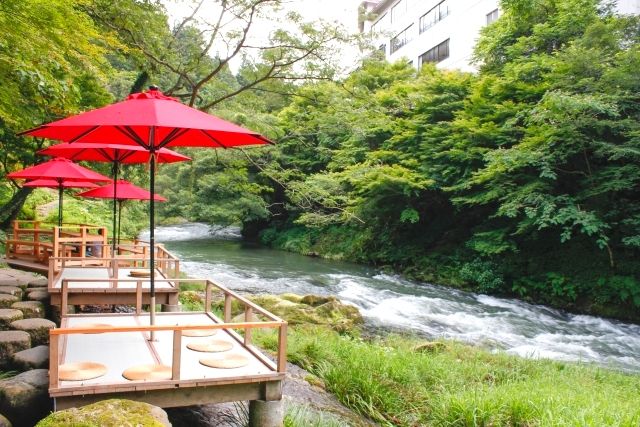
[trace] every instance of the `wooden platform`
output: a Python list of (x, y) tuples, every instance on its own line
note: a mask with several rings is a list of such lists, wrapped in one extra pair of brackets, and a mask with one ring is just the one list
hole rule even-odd
[[(281, 382), (284, 378), (286, 334), (286, 323), (278, 319), (261, 322), (224, 323), (211, 313), (203, 312), (159, 313), (156, 318), (156, 326), (149, 326), (149, 314), (136, 315), (130, 314), (69, 315), (63, 318), (60, 329), (51, 330), (50, 381), (49, 394), (54, 398), (56, 410), (84, 405), (108, 398), (124, 398), (146, 402), (163, 407), (171, 407), (244, 400), (279, 400), (281, 396)], [(194, 351), (187, 348), (189, 343), (206, 341), (215, 337), (230, 343), (233, 347), (228, 353), (239, 354), (247, 358), (250, 363), (242, 368), (223, 369), (204, 366), (198, 361), (213, 354)], [(83, 381), (58, 381), (58, 369), (60, 365), (74, 362), (95, 362), (106, 366), (107, 373), (99, 378)], [(280, 337), (281, 341), (278, 363), (274, 363), (250, 343), (251, 329), (264, 328), (281, 328)], [(123, 371), (138, 364), (163, 364), (172, 367), (172, 378), (165, 380), (149, 380), (129, 381), (122, 376)], [(217, 333), (212, 337), (187, 337), (182, 334), (184, 330), (209, 330), (216, 327)], [(155, 330), (155, 341), (149, 341), (149, 332)], [(244, 338), (231, 329), (244, 329)], [(95, 328), (95, 324), (103, 324), (102, 329)]]
[(45, 265), (39, 262), (32, 261), (25, 259), (5, 258), (1, 258), (0, 261), (7, 263), (11, 267), (17, 269), (36, 273), (41, 274), (46, 276), (48, 273), (48, 266)]

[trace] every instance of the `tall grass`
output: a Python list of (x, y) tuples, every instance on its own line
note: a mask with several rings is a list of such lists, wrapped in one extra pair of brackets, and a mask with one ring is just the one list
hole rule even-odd
[[(453, 342), (431, 347), (423, 352), (415, 350), (418, 339), (396, 336), (370, 341), (341, 335), (322, 327), (303, 327), (290, 329), (288, 358), (323, 379), (329, 391), (348, 407), (384, 425), (416, 426), (421, 425), (450, 426), (640, 426), (640, 377), (591, 366), (542, 360), (528, 360), (504, 354), (492, 354), (484, 350)], [(275, 335), (257, 334), (256, 338), (267, 348), (276, 349)]]

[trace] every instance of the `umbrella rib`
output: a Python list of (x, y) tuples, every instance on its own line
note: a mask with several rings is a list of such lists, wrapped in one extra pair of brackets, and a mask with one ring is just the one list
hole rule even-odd
[(157, 148), (162, 148), (170, 143), (179, 137), (183, 135), (189, 131), (189, 129), (185, 128), (174, 128), (160, 143)]
[(115, 128), (120, 132), (138, 144), (147, 149), (149, 149), (150, 148), (148, 144), (143, 141), (129, 126), (120, 127), (122, 126), (116, 126)]
[(229, 148), (223, 144), (215, 138), (209, 134), (204, 130), (201, 129), (200, 131), (206, 136), (221, 147), (225, 149)]
[(86, 136), (93, 132), (101, 126), (94, 126), (89, 129), (81, 133), (75, 137), (70, 140), (69, 139), (69, 143), (73, 143)]

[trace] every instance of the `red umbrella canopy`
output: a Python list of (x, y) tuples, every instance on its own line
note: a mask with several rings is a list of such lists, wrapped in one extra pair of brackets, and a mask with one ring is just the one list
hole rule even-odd
[(91, 182), (83, 181), (64, 181), (60, 183), (53, 179), (37, 179), (35, 180), (31, 180), (24, 183), (23, 186), (27, 187), (42, 188), (59, 188), (61, 183), (62, 185), (63, 188), (95, 188), (99, 186)]
[[(150, 192), (135, 185), (125, 180), (117, 180), (115, 199), (120, 200), (150, 200)], [(114, 186), (109, 184), (101, 187), (79, 193), (75, 196), (95, 198), (114, 199)], [(163, 197), (158, 195), (154, 195), (154, 200), (162, 202), (167, 200)]]
[(72, 142), (87, 142), (91, 143), (139, 145), (144, 147), (157, 149), (166, 146), (180, 146), (226, 148), (240, 146), (266, 144), (271, 142), (259, 134), (183, 104), (173, 98), (166, 96), (157, 89), (153, 88), (146, 92), (132, 94), (124, 101), (47, 124), (22, 133), (33, 136)]
[[(130, 164), (139, 163), (145, 163), (149, 161), (150, 155), (149, 151), (143, 147), (134, 145), (116, 144), (105, 144), (81, 143), (78, 142), (74, 143), (65, 143), (54, 145), (42, 150), (38, 151), (38, 154), (59, 157), (63, 157), (75, 161), (88, 161), (113, 162)], [(156, 151), (156, 162), (165, 163), (169, 163), (192, 160), (190, 158), (174, 151), (164, 148)]]
[(68, 159), (60, 158), (56, 158), (46, 162), (15, 172), (8, 174), (7, 177), (13, 179), (53, 179), (59, 183), (69, 181), (110, 182), (111, 179), (74, 163)]

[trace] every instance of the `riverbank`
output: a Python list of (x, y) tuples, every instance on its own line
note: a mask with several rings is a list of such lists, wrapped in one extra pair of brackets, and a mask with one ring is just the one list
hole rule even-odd
[(370, 266), (382, 271), (401, 275), (409, 280), (435, 284), (461, 290), (506, 298), (514, 298), (533, 304), (540, 304), (577, 314), (597, 316), (640, 324), (640, 283), (637, 278), (640, 273), (640, 265), (633, 257), (621, 258), (613, 271), (606, 262), (606, 256), (594, 257), (592, 252), (584, 253), (580, 244), (541, 253), (523, 253), (503, 254), (498, 257), (482, 257), (463, 246), (449, 245), (428, 250), (411, 246), (394, 248), (391, 254), (390, 248), (378, 251), (363, 249), (369, 237), (354, 229), (339, 227), (310, 229), (296, 224), (281, 228), (251, 229), (250, 237), (271, 248), (327, 259), (351, 262)]

